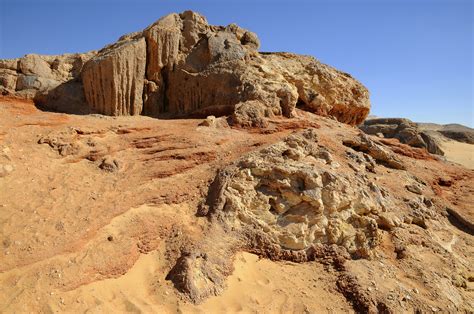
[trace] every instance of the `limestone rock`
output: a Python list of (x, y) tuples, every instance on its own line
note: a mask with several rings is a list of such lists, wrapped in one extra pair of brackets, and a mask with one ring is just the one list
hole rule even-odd
[(441, 130), (440, 133), (446, 137), (457, 141), (470, 144), (474, 144), (474, 130), (464, 130), (460, 131), (454, 130)]
[(32, 75), (49, 79), (53, 79), (54, 77), (50, 65), (42, 58), (38, 55), (34, 54), (30, 54), (20, 59), (19, 64), (19, 69), (23, 75)]
[(12, 70), (16, 72), (18, 71), (18, 65), (19, 59), (0, 59), (0, 69), (3, 69)]
[(405, 168), (404, 164), (392, 152), (381, 145), (370, 139), (366, 134), (360, 133), (358, 138), (345, 140), (343, 142), (344, 145), (353, 149), (357, 151), (365, 153), (371, 156), (376, 162), (381, 164), (387, 167), (400, 170), (404, 170)]
[[(83, 93), (82, 88), (73, 90), (67, 87), (67, 94), (65, 92), (66, 88), (60, 87), (64, 84), (70, 86), (73, 82), (77, 84), (84, 63), (93, 56), (95, 52), (80, 54), (67, 54), (55, 56), (50, 56), (30, 54), (18, 59), (0, 60), (0, 87), (3, 91), (3, 93), (19, 97), (32, 99), (44, 108), (66, 112), (75, 112), (74, 107), (79, 104), (75, 103), (71, 104), (71, 99), (81, 99), (83, 106), (84, 102), (82, 98)], [(49, 99), (54, 99), (53, 104), (50, 103)]]
[(209, 116), (198, 125), (201, 126), (202, 126), (214, 128), (224, 128), (229, 127), (229, 126), (225, 118), (222, 117), (218, 118), (214, 117), (216, 116)]
[[(283, 251), (305, 251), (319, 244), (335, 244), (344, 248), (353, 256), (366, 257), (370, 255), (371, 250), (378, 242), (377, 215), (383, 212), (389, 199), (381, 194), (375, 184), (368, 184), (363, 177), (354, 176), (350, 177), (336, 172), (321, 154), (324, 149), (319, 147), (305, 133), (289, 136), (285, 141), (273, 145), (258, 152), (250, 154), (236, 164), (221, 171), (216, 180), (219, 189), (212, 192), (213, 199), (209, 215), (216, 218), (227, 228), (234, 230), (245, 230), (254, 238), (264, 239), (268, 250), (274, 250), (275, 246)], [(399, 225), (399, 220), (392, 217), (393, 226)], [(290, 149), (295, 154), (287, 154)]]
[(84, 65), (82, 76), (84, 87), (85, 98), (94, 111), (107, 115), (137, 115), (141, 113), (143, 104), (142, 98), (145, 72), (146, 52), (146, 46), (144, 38), (141, 38), (117, 43), (117, 44), (104, 49)]
[(117, 172), (120, 168), (120, 164), (117, 160), (110, 157), (105, 157), (107, 158), (104, 158), (99, 166), (99, 168), (107, 172)]
[(0, 68), (0, 86), (2, 86), (6, 89), (10, 91), (15, 91), (17, 85), (17, 81), (18, 77), (17, 72), (13, 70), (7, 68), (3, 69)]
[[(70, 111), (67, 104), (73, 99), (71, 107), (86, 113), (81, 102), (87, 103), (89, 112), (96, 112), (108, 115), (134, 115), (143, 114), (156, 117), (209, 116), (232, 116), (231, 122), (244, 126), (266, 126), (269, 118), (276, 116), (293, 117), (296, 107), (319, 114), (333, 117), (342, 122), (354, 125), (362, 122), (369, 112), (370, 104), (368, 90), (349, 75), (321, 63), (311, 57), (287, 53), (258, 53), (260, 43), (257, 35), (234, 24), (223, 26), (209, 25), (205, 17), (192, 11), (186, 11), (180, 14), (171, 14), (160, 19), (142, 31), (122, 36), (117, 43), (108, 46), (96, 53), (55, 56), (28, 55), (19, 59), (0, 61), (0, 81), (3, 92), (33, 98), (43, 107), (66, 112)], [(63, 84), (68, 84), (68, 88), (61, 88)], [(83, 84), (83, 93), (78, 87)], [(75, 94), (64, 94), (66, 90)]]
[(415, 194), (422, 195), (423, 193), (423, 192), (419, 185), (414, 184), (410, 184), (405, 186), (407, 190)]
[(281, 74), (288, 82), (296, 87), (298, 91), (298, 106), (308, 110), (319, 114), (332, 116), (341, 122), (353, 125), (360, 124), (366, 117), (370, 111), (369, 92), (365, 87), (346, 73), (337, 70), (321, 63), (312, 57), (286, 53), (271, 53), (263, 55), (263, 58), (269, 61), (275, 72)]
[(12, 165), (8, 164), (4, 165), (0, 164), (0, 178), (5, 177), (11, 173), (12, 171), (13, 173), (14, 167)]

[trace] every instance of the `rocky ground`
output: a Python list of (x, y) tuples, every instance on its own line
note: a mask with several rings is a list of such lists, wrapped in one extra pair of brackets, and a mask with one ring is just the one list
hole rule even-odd
[(0, 312), (108, 311), (165, 312), (362, 312), (373, 311), (472, 312), (474, 308), (474, 211), (474, 171), (398, 141), (364, 134), (357, 128), (297, 108), (293, 118), (272, 117), (267, 125), (256, 128), (229, 127), (224, 118), (161, 120), (143, 116), (113, 117), (98, 115), (73, 115), (41, 111), (30, 101), (4, 97), (0, 101)]

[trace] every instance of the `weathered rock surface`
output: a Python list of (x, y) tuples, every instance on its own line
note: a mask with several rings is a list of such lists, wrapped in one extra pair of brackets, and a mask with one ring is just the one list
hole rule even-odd
[(84, 63), (96, 53), (94, 52), (79, 54), (67, 54), (56, 56), (51, 56), (30, 54), (18, 59), (0, 60), (0, 93), (3, 95), (12, 95), (22, 98), (33, 99), (43, 109), (74, 113), (89, 113), (90, 111), (86, 105), (80, 76)]
[(343, 143), (344, 145), (353, 149), (356, 151), (365, 153), (372, 157), (376, 162), (381, 164), (390, 168), (401, 170), (405, 169), (403, 162), (392, 152), (388, 149), (377, 143), (364, 134), (360, 132), (359, 137), (351, 139), (344, 140)]
[(279, 246), (283, 250), (306, 250), (317, 244), (335, 244), (343, 247), (351, 254), (358, 257), (366, 257), (370, 255), (370, 249), (378, 243), (378, 236), (376, 218), (378, 214), (384, 211), (386, 200), (376, 185), (369, 185), (362, 177), (350, 178), (338, 172), (327, 150), (316, 146), (314, 133), (310, 130), (300, 135), (294, 135), (279, 143), (262, 150), (243, 159), (238, 164), (223, 171), (219, 180), (222, 184), (218, 205), (211, 209), (211, 213), (229, 228), (247, 228), (262, 238), (266, 238), (269, 243)]
[(419, 129), (416, 123), (404, 118), (377, 118), (375, 119), (367, 119), (360, 127), (366, 134), (376, 135), (380, 134), (387, 138), (396, 138), (402, 143), (407, 144), (414, 147), (425, 148), (428, 152), (439, 155), (445, 155), (434, 137), (430, 136), (430, 134)]
[(142, 98), (144, 82), (146, 55), (146, 46), (144, 38), (121, 41), (104, 49), (85, 64), (82, 74), (82, 80), (84, 87), (85, 98), (92, 109), (103, 114), (116, 116), (119, 115), (137, 115), (142, 112), (143, 102)]
[(297, 105), (306, 110), (323, 115), (333, 116), (339, 121), (347, 124), (356, 125), (361, 123), (369, 113), (370, 108), (369, 95), (368, 90), (348, 74), (334, 69), (326, 65), (319, 62), (314, 58), (310, 56), (299, 55), (287, 53), (269, 53), (261, 56), (268, 61), (273, 68), (274, 75), (282, 75), (289, 83), (297, 88), (298, 94), (298, 101)]
[[(473, 171), (443, 161), (394, 139), (383, 139), (362, 134), (350, 126), (297, 109), (294, 119), (268, 119), (266, 129), (225, 128), (228, 117), (208, 118), (203, 126), (198, 126), (202, 120), (188, 119), (173, 121), (147, 118), (65, 115), (38, 110), (31, 102), (8, 97), (0, 97), (0, 212), (4, 222), (0, 231), (2, 250), (0, 303), (6, 312), (47, 311), (84, 312), (107, 308), (119, 312), (134, 310), (161, 312), (219, 312), (232, 310), (248, 312), (323, 312), (328, 309), (337, 312), (472, 312), (472, 237)], [(392, 162), (405, 170), (387, 167)], [(120, 300), (111, 297), (120, 294)]]
[[(349, 75), (321, 63), (311, 57), (285, 53), (258, 53), (260, 43), (256, 34), (232, 24), (225, 27), (209, 25), (204, 17), (194, 12), (187, 11), (180, 14), (171, 14), (162, 18), (142, 31), (122, 36), (117, 43), (105, 47), (97, 53), (57, 56), (28, 55), (20, 59), (0, 61), (0, 81), (2, 93), (33, 98), (40, 96), (38, 102), (43, 106), (54, 110), (69, 111), (68, 104), (73, 103), (75, 107), (81, 107), (81, 102), (86, 103), (90, 111), (110, 115), (136, 115), (143, 114), (158, 117), (205, 116), (212, 115), (218, 116), (231, 115), (233, 123), (245, 126), (265, 126), (267, 118), (280, 115), (291, 118), (297, 106), (318, 114), (335, 117), (339, 121), (353, 125), (361, 123), (367, 116), (370, 106), (368, 90)], [(66, 90), (60, 86), (66, 83), (70, 84)]]

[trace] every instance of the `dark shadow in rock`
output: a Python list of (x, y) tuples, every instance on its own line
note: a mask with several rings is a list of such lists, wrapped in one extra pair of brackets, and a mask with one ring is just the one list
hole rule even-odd
[(77, 80), (70, 80), (44, 93), (38, 93), (33, 99), (37, 108), (43, 111), (83, 115), (94, 113), (89, 107), (86, 102), (83, 89), (83, 86), (81, 82)]
[(455, 210), (451, 208), (446, 208), (448, 215), (447, 217), (450, 223), (457, 228), (462, 231), (473, 236), (474, 236), (474, 223), (471, 222), (464, 217)]

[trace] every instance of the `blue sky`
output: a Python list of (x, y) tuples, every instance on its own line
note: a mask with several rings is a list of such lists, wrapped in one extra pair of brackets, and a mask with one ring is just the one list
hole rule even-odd
[(257, 33), (262, 43), (261, 51), (288, 51), (315, 56), (321, 61), (351, 74), (368, 87), (371, 93), (372, 109), (371, 113), (380, 116), (407, 117), (413, 120), (443, 123), (460, 123), (474, 127), (473, 74), (474, 70), (473, 55), (473, 0), (396, 0), (270, 1), (264, 0), (216, 1), (198, 0), (194, 1), (108, 0), (0, 0), (0, 58), (10, 58), (19, 57), (27, 53), (58, 54), (69, 52), (83, 52), (100, 48), (124, 34), (142, 29), (165, 14), (192, 9), (204, 14), (211, 24), (227, 25), (234, 22)]

